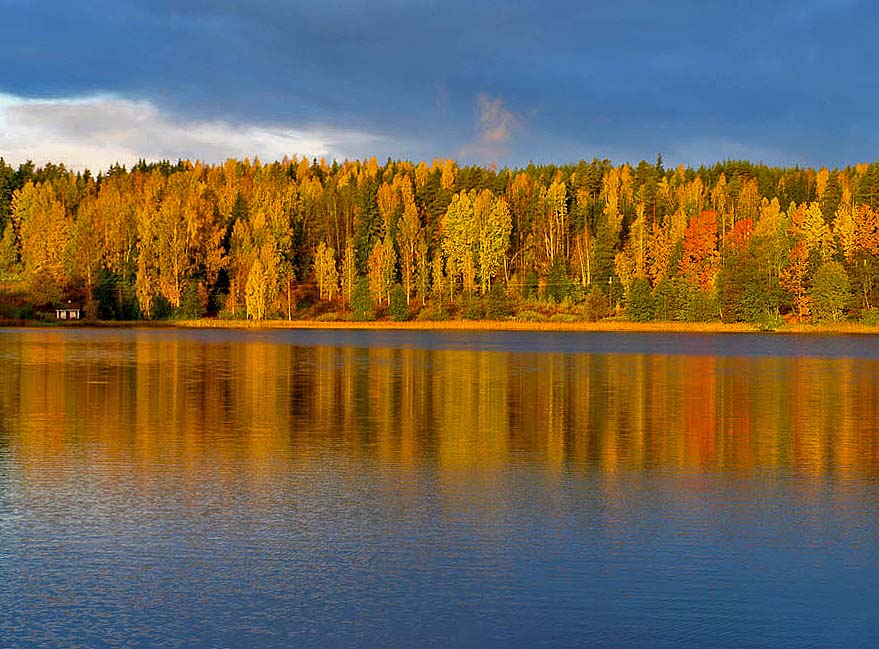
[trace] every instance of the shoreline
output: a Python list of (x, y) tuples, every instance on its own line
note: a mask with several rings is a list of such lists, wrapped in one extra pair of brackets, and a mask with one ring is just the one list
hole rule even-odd
[(576, 322), (541, 322), (473, 320), (423, 321), (370, 321), (366, 322), (295, 320), (276, 320), (258, 321), (202, 318), (197, 320), (127, 321), (89, 321), (47, 322), (0, 320), (0, 327), (45, 328), (70, 327), (101, 328), (176, 328), (199, 329), (324, 329), (394, 331), (501, 331), (641, 333), (682, 333), (705, 334), (748, 333), (772, 334), (879, 335), (879, 327), (850, 322), (831, 324), (787, 324), (775, 329), (765, 330), (748, 323), (696, 322), (640, 322), (618, 321)]

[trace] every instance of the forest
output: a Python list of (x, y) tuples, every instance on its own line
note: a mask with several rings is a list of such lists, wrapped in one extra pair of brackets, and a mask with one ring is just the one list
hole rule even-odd
[(0, 319), (53, 319), (56, 305), (77, 304), (89, 319), (112, 320), (222, 318), (232, 319), (405, 320), (479, 319), (537, 321), (647, 320), (748, 322), (770, 328), (786, 322), (815, 323), (850, 320), (879, 325), (879, 162), (838, 169), (782, 168), (731, 160), (710, 166), (665, 168), (660, 155), (655, 162), (615, 165), (608, 160), (508, 169), (460, 166), (451, 158), (422, 162), (368, 160), (336, 162), (295, 157), (267, 164), (244, 159), (217, 165), (186, 161), (140, 162), (130, 169), (117, 165), (97, 175), (70, 171), (62, 164), (12, 166), (0, 160)]

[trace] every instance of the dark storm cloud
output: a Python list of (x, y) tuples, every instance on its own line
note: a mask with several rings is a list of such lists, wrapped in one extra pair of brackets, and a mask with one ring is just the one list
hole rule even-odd
[[(150, 103), (179, 120), (271, 125), (281, 128), (327, 127), (364, 134), (374, 150), (353, 153), (400, 157), (464, 156), (479, 162), (526, 163), (529, 159), (562, 161), (576, 158), (651, 159), (661, 150), (668, 161), (709, 162), (729, 157), (761, 159), (771, 163), (842, 164), (879, 157), (879, 135), (872, 126), (878, 92), (874, 62), (879, 51), (874, 33), (879, 14), (872, 4), (853, 2), (606, 2), (529, 3), (443, 2), (229, 2), (37, 3), (0, 0), (0, 49), (4, 62), (0, 92), (21, 97), (69, 97), (98, 92)], [(510, 119), (502, 142), (486, 141), (486, 108), (502, 107), (493, 119)]]

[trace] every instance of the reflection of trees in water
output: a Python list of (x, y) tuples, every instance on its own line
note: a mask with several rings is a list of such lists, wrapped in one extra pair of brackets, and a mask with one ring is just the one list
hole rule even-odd
[(446, 470), (498, 469), (515, 462), (532, 462), (555, 471), (573, 465), (610, 472), (654, 468), (676, 471), (743, 471), (779, 467), (817, 474), (875, 474), (879, 455), (879, 362), (858, 360), (802, 358), (615, 355), (338, 347), (300, 347), (250, 340), (213, 344), (182, 336), (140, 335), (79, 343), (60, 332), (5, 338), (6, 352), (0, 356), (0, 442), (32, 468), (51, 457), (111, 457), (123, 472), (172, 462), (197, 472), (228, 464), (260, 475), (282, 470), (292, 462), (320, 462), (335, 454), (403, 466), (435, 466)]

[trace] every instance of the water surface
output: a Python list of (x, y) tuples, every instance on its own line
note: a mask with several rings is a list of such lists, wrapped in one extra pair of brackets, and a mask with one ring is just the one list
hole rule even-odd
[(879, 638), (875, 609), (879, 576), (879, 343), (872, 337), (569, 333), (302, 331), (0, 329), (0, 646), (269, 646), (360, 647), (875, 646)]

